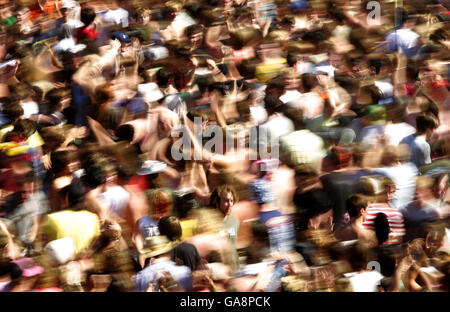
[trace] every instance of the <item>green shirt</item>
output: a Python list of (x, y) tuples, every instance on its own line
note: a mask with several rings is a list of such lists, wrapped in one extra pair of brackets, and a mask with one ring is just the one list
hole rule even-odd
[(236, 247), (237, 236), (239, 229), (239, 222), (237, 219), (230, 215), (228, 215), (224, 220), (227, 232), (228, 232), (228, 236), (232, 242), (234, 247), (235, 249)]

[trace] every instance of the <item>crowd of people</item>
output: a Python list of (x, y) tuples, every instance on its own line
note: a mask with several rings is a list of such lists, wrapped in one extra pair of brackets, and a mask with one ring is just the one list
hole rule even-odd
[(450, 0), (375, 1), (343, 0), (0, 0), (0, 292), (413, 292), (422, 291), (443, 292), (450, 291), (450, 95), (450, 38), (448, 28)]

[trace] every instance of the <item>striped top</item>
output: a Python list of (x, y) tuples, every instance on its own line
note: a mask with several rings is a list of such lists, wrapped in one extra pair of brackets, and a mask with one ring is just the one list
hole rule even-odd
[(390, 229), (389, 235), (387, 241), (383, 244), (392, 244), (401, 243), (402, 238), (405, 234), (404, 218), (401, 212), (385, 203), (373, 203), (368, 206), (367, 210), (366, 218), (363, 224), (364, 228), (371, 230), (375, 230), (374, 221), (376, 217), (379, 213), (384, 213), (387, 217), (389, 223)]

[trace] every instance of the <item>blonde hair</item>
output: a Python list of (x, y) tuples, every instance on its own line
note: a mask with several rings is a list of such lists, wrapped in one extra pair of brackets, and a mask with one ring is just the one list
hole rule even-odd
[(433, 188), (435, 181), (434, 179), (428, 176), (424, 175), (425, 176), (420, 176), (416, 178), (416, 188), (426, 189), (430, 189)]
[(223, 221), (223, 217), (217, 210), (209, 208), (200, 208), (192, 211), (192, 217), (197, 220), (197, 226), (195, 230), (195, 234), (209, 233), (210, 234), (218, 234), (226, 228)]
[(172, 211), (173, 207), (173, 198), (172, 193), (169, 189), (163, 188), (159, 188), (148, 191), (146, 194), (147, 194), (147, 198), (150, 208), (151, 215), (157, 213), (155, 205), (157, 204), (157, 200), (162, 199), (166, 200), (169, 203), (170, 207), (170, 211)]

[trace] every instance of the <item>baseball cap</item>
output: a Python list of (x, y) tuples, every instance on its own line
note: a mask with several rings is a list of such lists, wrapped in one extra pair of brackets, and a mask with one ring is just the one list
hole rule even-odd
[(23, 258), (16, 260), (10, 262), (17, 264), (20, 268), (22, 271), (22, 276), (25, 277), (32, 277), (40, 274), (44, 272), (44, 270), (41, 266), (37, 266), (32, 258)]
[(124, 32), (114, 32), (112, 36), (112, 39), (117, 39), (121, 42), (125, 42), (127, 43), (131, 42), (131, 38)]

